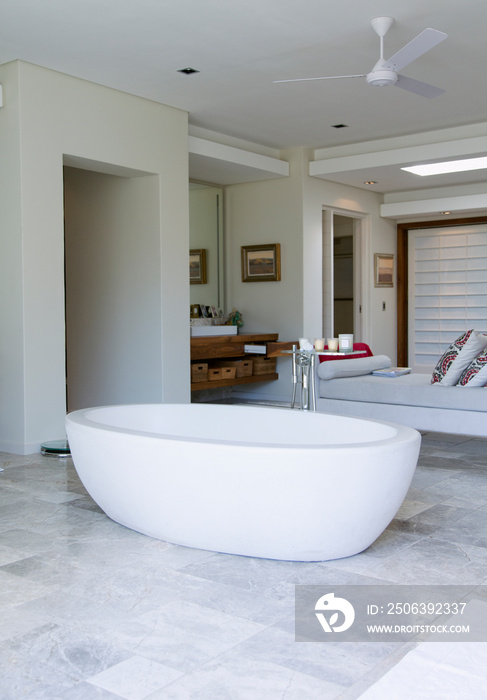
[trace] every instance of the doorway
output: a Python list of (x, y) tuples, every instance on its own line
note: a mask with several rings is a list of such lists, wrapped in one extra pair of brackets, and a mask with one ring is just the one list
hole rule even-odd
[(346, 213), (329, 210), (323, 211), (323, 337), (336, 337), (341, 333), (349, 333), (360, 339), (362, 331), (361, 250), (362, 240), (362, 220)]
[(64, 167), (66, 363), (67, 411), (107, 404), (160, 402), (162, 391), (162, 362), (161, 266), (158, 177), (147, 174), (122, 176), (73, 167)]

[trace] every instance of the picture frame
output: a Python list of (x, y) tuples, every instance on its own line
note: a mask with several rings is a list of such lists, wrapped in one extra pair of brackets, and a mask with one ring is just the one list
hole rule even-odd
[(241, 247), (241, 260), (242, 282), (280, 281), (281, 275), (280, 244), (277, 243), (273, 244), (251, 245)]
[(207, 284), (207, 279), (206, 254), (206, 249), (192, 249), (189, 253), (189, 270), (190, 284)]
[(374, 287), (394, 287), (394, 254), (386, 254), (376, 253), (374, 256)]

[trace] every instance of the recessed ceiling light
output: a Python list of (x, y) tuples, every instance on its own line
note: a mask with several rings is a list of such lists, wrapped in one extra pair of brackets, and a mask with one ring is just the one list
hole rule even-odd
[(185, 67), (187, 68), (180, 69), (176, 72), (179, 72), (188, 75), (189, 75), (201, 72), (200, 71), (191, 67)]
[(377, 184), (377, 181), (374, 181), (370, 180), (368, 181), (364, 181), (364, 184), (369, 185), (373, 185)]
[(476, 158), (466, 159), (460, 160), (437, 163), (433, 163), (401, 168), (401, 169), (421, 176), (425, 176), (475, 170), (487, 168), (487, 157), (480, 157)]
[(446, 215), (452, 214), (451, 213), (451, 211), (442, 211), (441, 214)]

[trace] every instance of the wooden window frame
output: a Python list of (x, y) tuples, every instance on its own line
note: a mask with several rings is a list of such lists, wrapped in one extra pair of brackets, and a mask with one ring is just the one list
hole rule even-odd
[(398, 223), (397, 228), (397, 342), (397, 366), (408, 366), (408, 298), (409, 294), (408, 285), (408, 234), (410, 230), (432, 228), (446, 228), (458, 226), (487, 223), (487, 214), (480, 216), (467, 218), (447, 219)]

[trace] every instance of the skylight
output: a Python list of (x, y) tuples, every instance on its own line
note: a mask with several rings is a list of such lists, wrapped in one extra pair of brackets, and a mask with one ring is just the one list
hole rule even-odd
[(487, 157), (479, 157), (477, 158), (465, 159), (461, 160), (433, 163), (401, 168), (401, 169), (421, 176), (425, 176), (475, 170), (487, 168)]

